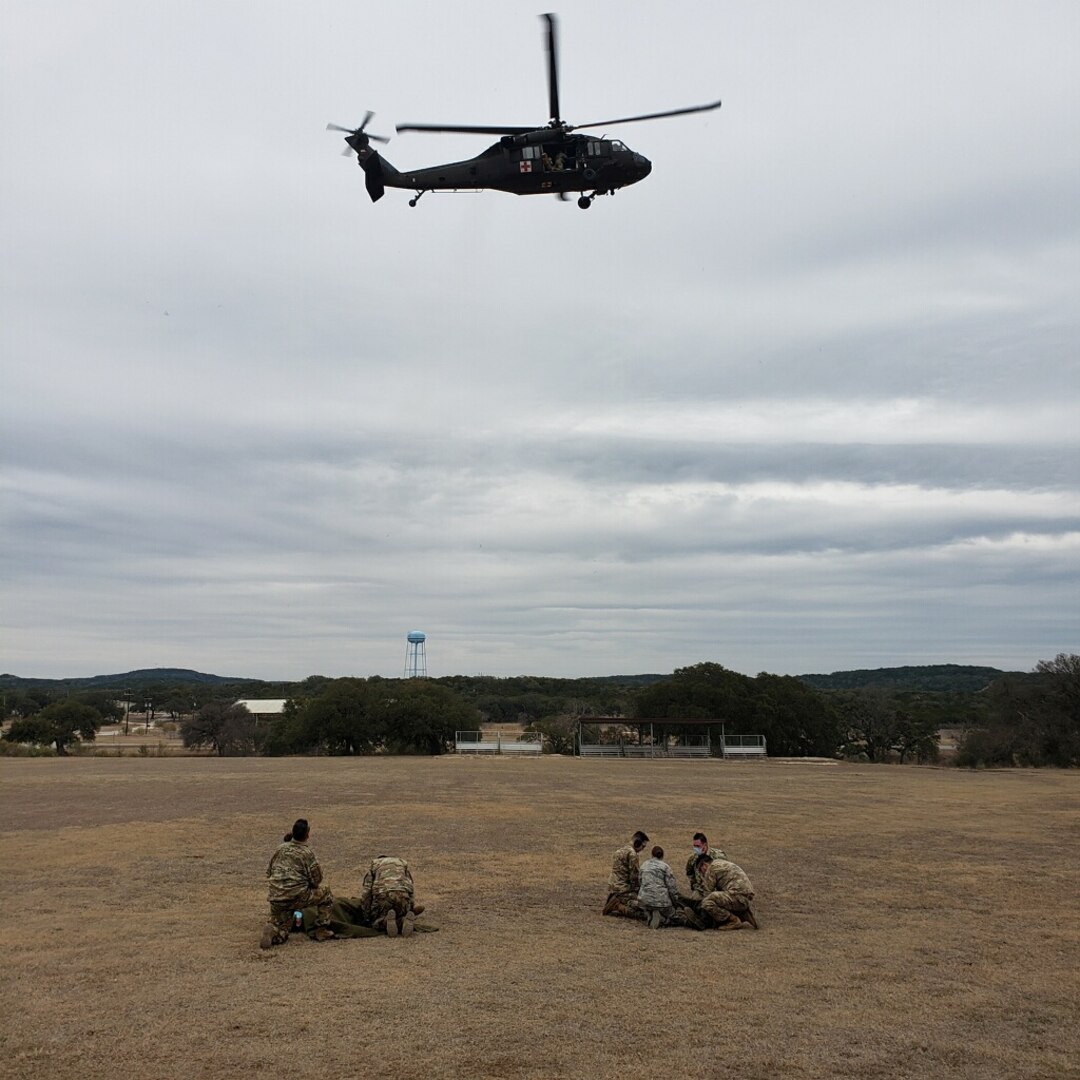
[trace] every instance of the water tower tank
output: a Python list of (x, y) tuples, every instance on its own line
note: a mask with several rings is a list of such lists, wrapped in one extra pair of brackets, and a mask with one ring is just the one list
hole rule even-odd
[(426, 636), (424, 632), (417, 630), (413, 630), (408, 633), (407, 638), (408, 642), (413, 643), (420, 643), (425, 642)]

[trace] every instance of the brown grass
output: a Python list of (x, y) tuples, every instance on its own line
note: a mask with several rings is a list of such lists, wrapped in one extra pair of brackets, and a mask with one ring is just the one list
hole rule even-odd
[[(1, 759), (3, 900), (0, 1073), (27, 1078), (106, 1077), (612, 1077), (1079, 1077), (1077, 918), (1080, 774), (1047, 771), (970, 772), (910, 768), (757, 763), (435, 759), (89, 759)], [(263, 954), (256, 945), (265, 909), (263, 867), (282, 832), (301, 813), (308, 815), (328, 881), (343, 896), (359, 892), (359, 864), (377, 852), (408, 856), (438, 934), (317, 944), (301, 938)], [(759, 933), (660, 931), (598, 915), (612, 851), (639, 826), (665, 847), (680, 879), (691, 832), (704, 828), (747, 870), (758, 892)]]

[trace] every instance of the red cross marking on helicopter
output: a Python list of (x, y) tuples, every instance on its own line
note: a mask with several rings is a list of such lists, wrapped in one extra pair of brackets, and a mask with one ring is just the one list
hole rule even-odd
[(532, 171), (532, 161), (522, 161), (519, 165), (519, 169), (521, 173), (528, 173)]

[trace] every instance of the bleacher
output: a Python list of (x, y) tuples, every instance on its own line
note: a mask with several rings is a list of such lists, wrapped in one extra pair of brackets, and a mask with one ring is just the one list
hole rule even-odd
[(519, 754), (538, 755), (543, 752), (543, 736), (538, 732), (525, 732), (518, 727), (506, 731), (508, 725), (499, 725), (493, 730), (467, 731), (456, 731), (455, 736), (455, 749), (456, 753), (475, 754)]
[(711, 752), (709, 745), (678, 745), (674, 746), (625, 744), (621, 743), (582, 743), (579, 747), (580, 756), (589, 757), (658, 758), (708, 758)]
[(767, 752), (765, 736), (748, 735), (746, 736), (727, 736), (724, 741), (723, 748), (723, 754), (724, 758), (747, 759), (765, 759)]

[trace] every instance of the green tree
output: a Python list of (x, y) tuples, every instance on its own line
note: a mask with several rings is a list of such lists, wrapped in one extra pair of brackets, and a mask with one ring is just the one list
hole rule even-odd
[(372, 714), (376, 728), (381, 732), (384, 744), (390, 752), (417, 751), (432, 754), (442, 754), (452, 745), (456, 730), (475, 730), (480, 722), (479, 712), (451, 690), (427, 680), (384, 680), (375, 688), (368, 688), (372, 698)]
[(54, 744), (59, 755), (66, 755), (68, 747), (80, 741), (93, 741), (102, 722), (101, 714), (92, 707), (74, 700), (65, 700), (52, 703), (31, 716), (14, 720), (5, 736), (10, 742), (26, 742), (41, 745)]
[(103, 722), (123, 720), (124, 711), (122, 705), (117, 702), (113, 692), (105, 690), (84, 691), (74, 696), (74, 700), (92, 707), (100, 714)]
[(1067, 767), (1080, 764), (1080, 655), (1060, 653), (1052, 660), (1039, 661), (1032, 676), (1002, 678), (990, 688), (989, 715), (986, 724), (966, 732), (958, 748), (957, 763), (965, 765), (1018, 765)]
[(344, 678), (334, 681), (320, 694), (300, 704), (296, 723), (303, 740), (311, 746), (323, 746), (331, 753), (348, 755), (371, 753), (380, 745), (382, 734), (372, 710), (372, 696), (364, 679)]
[(580, 713), (574, 713), (547, 717), (533, 723), (528, 730), (536, 731), (543, 735), (545, 752), (567, 755), (574, 754), (576, 731)]
[(713, 718), (723, 721), (729, 730), (747, 734), (755, 733), (748, 726), (754, 715), (752, 679), (714, 663), (707, 662), (676, 670), (670, 679), (644, 688), (637, 693), (634, 708), (637, 717), (702, 719)]
[(885, 691), (878, 689), (861, 689), (853, 691), (840, 693), (838, 697), (838, 708), (846, 732), (845, 749), (848, 753), (864, 752), (869, 760), (875, 762), (887, 761), (896, 746), (898, 738), (899, 720), (895, 703)]
[(218, 755), (253, 753), (256, 748), (256, 736), (255, 721), (245, 706), (219, 700), (207, 703), (193, 715), (179, 724), (184, 747), (210, 746)]
[(754, 681), (754, 732), (765, 736), (769, 754), (785, 756), (834, 756), (841, 741), (840, 723), (832, 702), (823, 694), (794, 677), (761, 673)]

